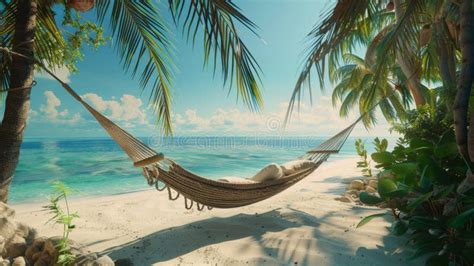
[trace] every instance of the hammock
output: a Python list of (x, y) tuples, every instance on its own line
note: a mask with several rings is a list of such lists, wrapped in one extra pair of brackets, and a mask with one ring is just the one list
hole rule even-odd
[[(343, 130), (309, 151), (297, 159), (306, 159), (314, 162), (313, 166), (275, 180), (248, 184), (226, 183), (202, 177), (187, 170), (177, 163), (152, 149), (120, 127), (96, 110), (86, 102), (66, 83), (62, 83), (63, 87), (90, 112), (111, 137), (124, 151), (133, 162), (135, 167), (142, 168), (143, 174), (147, 180), (149, 185), (154, 185), (158, 191), (162, 191), (166, 189), (170, 200), (176, 200), (181, 194), (184, 198), (185, 209), (192, 209), (195, 202), (198, 210), (216, 208), (234, 208), (249, 205), (269, 198), (285, 190), (310, 174), (320, 166), (333, 153), (338, 153), (355, 126), (362, 119), (360, 118)], [(172, 189), (178, 193), (173, 197)], [(165, 185), (160, 187), (160, 182)]]
[[(11, 51), (2, 47), (0, 49), (11, 54), (32, 60), (59, 82), (71, 96), (85, 107), (123, 150), (133, 162), (135, 167), (141, 168), (144, 175), (150, 185), (154, 185), (158, 191), (162, 191), (166, 189), (170, 200), (176, 200), (181, 194), (184, 198), (186, 209), (191, 209), (195, 203), (198, 210), (216, 208), (236, 208), (259, 202), (280, 193), (312, 173), (333, 153), (338, 153), (357, 123), (361, 120), (362, 116), (349, 126), (340, 132), (304, 154), (298, 159), (305, 159), (315, 162), (312, 166), (278, 179), (258, 183), (242, 184), (221, 182), (202, 177), (187, 170), (161, 153), (158, 153), (107, 118), (87, 103), (66, 83), (59, 78), (39, 61)], [(173, 196), (173, 189), (176, 195)], [(161, 182), (165, 186), (160, 186)]]

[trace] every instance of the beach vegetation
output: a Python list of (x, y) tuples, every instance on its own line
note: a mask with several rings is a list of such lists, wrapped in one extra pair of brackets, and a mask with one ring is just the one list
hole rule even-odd
[(58, 252), (58, 256), (57, 263), (60, 265), (72, 265), (76, 258), (71, 252), (70, 241), (70, 233), (75, 229), (74, 220), (80, 217), (77, 212), (72, 212), (69, 207), (68, 196), (73, 190), (65, 184), (59, 181), (53, 181), (53, 188), (54, 190), (49, 201), (49, 204), (43, 207), (47, 211), (51, 214), (51, 218), (48, 221), (62, 226), (63, 230), (62, 235), (57, 244), (56, 248)]
[(372, 169), (370, 164), (370, 160), (368, 158), (368, 153), (365, 147), (364, 143), (362, 139), (357, 139), (355, 142), (356, 151), (359, 156), (361, 160), (357, 162), (357, 167), (361, 169), (362, 175), (365, 177), (372, 177)]
[[(356, 139), (355, 144), (356, 151), (359, 157), (360, 157), (360, 161), (357, 162), (357, 167), (361, 169), (361, 172), (364, 177), (369, 178), (374, 176), (372, 167), (371, 162), (372, 162), (368, 157), (368, 152), (366, 148), (365, 149), (365, 144), (363, 140), (359, 138), (360, 139)], [(388, 141), (385, 139), (380, 139), (376, 137), (373, 142), (375, 149), (379, 154), (383, 154), (386, 150), (388, 146)]]
[[(445, 123), (445, 113), (439, 111), (443, 107), (433, 108), (427, 105), (422, 108), (409, 112), (406, 121), (397, 125), (396, 130), (403, 134), (392, 151), (378, 150), (370, 155), (380, 171), (377, 175), (378, 181), (377, 195), (372, 195), (362, 191), (359, 196), (362, 203), (369, 205), (383, 206), (389, 209), (394, 219), (391, 228), (391, 233), (397, 236), (406, 235), (414, 250), (413, 259), (427, 254), (427, 265), (437, 262), (451, 262), (458, 265), (472, 265), (474, 261), (474, 184), (472, 175), (466, 176), (466, 172), (470, 171), (470, 164), (465, 161), (458, 151), (454, 134), (454, 127), (449, 123)], [(378, 217), (386, 216), (387, 212), (366, 217), (359, 222), (358, 227), (363, 226), (371, 220)]]
[[(359, 198), (363, 203), (388, 208), (395, 219), (391, 229), (393, 234), (406, 236), (415, 249), (415, 257), (429, 254), (426, 263), (430, 265), (472, 265), (474, 251), (473, 220), (474, 194), (472, 169), (474, 165), (474, 115), (472, 91), (474, 76), (474, 5), (471, 0), (450, 1), (402, 0), (383, 1), (337, 1), (308, 35), (310, 44), (303, 67), (294, 89), (287, 115), (289, 116), (305, 90), (311, 91), (313, 72), (317, 74), (322, 90), (327, 80), (334, 84), (333, 99), (334, 106), (340, 104), (340, 116), (347, 117), (353, 108), (359, 112), (366, 127), (370, 128), (377, 123), (376, 111), (380, 113), (401, 136), (394, 148), (390, 150), (382, 143), (371, 156), (378, 182), (377, 193), (360, 192)], [(371, 220), (387, 215), (380, 213), (365, 218), (359, 223), (360, 227)]]

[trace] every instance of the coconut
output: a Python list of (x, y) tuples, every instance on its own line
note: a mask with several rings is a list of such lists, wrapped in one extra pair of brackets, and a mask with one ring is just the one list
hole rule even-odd
[(88, 11), (93, 8), (94, 4), (94, 0), (69, 0), (68, 3), (69, 6), (77, 11), (84, 12)]
[(386, 6), (386, 10), (389, 11), (393, 11), (394, 9), (394, 5), (393, 1), (390, 1)]
[(419, 41), (420, 46), (422, 47), (427, 45), (431, 39), (432, 35), (432, 31), (431, 26), (430, 24), (427, 24), (423, 26), (420, 32)]

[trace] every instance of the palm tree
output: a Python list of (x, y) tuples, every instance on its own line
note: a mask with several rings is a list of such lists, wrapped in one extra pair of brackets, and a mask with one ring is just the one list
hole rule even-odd
[[(157, 119), (166, 134), (171, 134), (171, 98), (173, 65), (170, 32), (162, 18), (161, 7), (151, 1), (97, 0), (95, 7), (97, 24), (89, 22), (83, 22), (74, 9), (81, 10), (95, 2), (91, 0), (1, 0), (1, 45), (29, 57), (34, 57), (52, 68), (67, 67), (73, 70), (77, 59), (81, 57), (80, 48), (90, 36), (83, 38), (83, 33), (96, 35), (95, 40), (100, 43), (102, 31), (100, 26), (106, 20), (110, 28), (115, 49), (120, 58), (123, 66), (132, 76), (139, 75), (141, 90), (151, 85), (150, 95), (151, 103), (156, 112)], [(259, 66), (242, 40), (237, 29), (237, 23), (254, 32), (255, 26), (231, 1), (219, 0), (169, 0), (167, 5), (177, 25), (181, 26), (190, 41), (195, 42), (196, 38), (201, 35), (204, 43), (205, 63), (212, 62), (215, 67), (220, 64), (225, 83), (236, 88), (237, 94), (247, 106), (256, 111), (263, 103), (260, 91)], [(4, 116), (0, 128), (0, 201), (7, 202), (8, 190), (18, 163), (22, 141), (30, 107), (30, 91), (33, 81), (35, 67), (33, 62), (17, 56), (13, 56), (3, 53), (1, 57), (2, 63), (0, 67), (0, 94), (6, 94)], [(53, 10), (54, 5), (64, 7), (66, 20), (62, 22), (79, 29), (78, 34), (67, 35), (59, 26)]]
[[(366, 54), (377, 59), (369, 64), (378, 64), (373, 67), (374, 71), (373, 86), (378, 87), (377, 83), (381, 82), (382, 78), (391, 66), (388, 62), (394, 62), (388, 59), (394, 58), (407, 80), (407, 85), (417, 105), (424, 105), (423, 89), (419, 80), (419, 75), (416, 70), (419, 66), (420, 62), (414, 59), (410, 51), (406, 57), (400, 56), (401, 52), (413, 50), (411, 46), (416, 46), (418, 38), (418, 28), (420, 16), (424, 7), (420, 0), (408, 1), (403, 5), (397, 1), (396, 3), (391, 1), (387, 6), (385, 1), (356, 1), (340, 0), (330, 11), (320, 24), (316, 25), (308, 35), (311, 43), (303, 69), (300, 74), (294, 89), (288, 112), (290, 115), (304, 88), (310, 89), (312, 68), (316, 69), (320, 82), (324, 81), (326, 69), (339, 64), (340, 58), (347, 53), (354, 53), (363, 46), (373, 51)], [(399, 60), (404, 60), (401, 65)], [(323, 89), (325, 84), (320, 84)], [(368, 104), (373, 103), (368, 100)]]
[[(295, 104), (301, 97), (302, 91), (306, 88), (311, 89), (311, 75), (313, 68), (317, 72), (322, 88), (326, 69), (338, 64), (342, 56), (347, 53), (353, 53), (364, 47), (368, 49), (367, 54), (378, 59), (374, 61), (366, 57), (374, 70), (373, 86), (378, 87), (377, 83), (382, 82), (386, 73), (393, 63), (389, 58), (393, 58), (406, 78), (405, 82), (417, 106), (423, 105), (426, 101), (426, 92), (422, 82), (423, 76), (423, 67), (427, 62), (420, 59), (420, 50), (432, 52), (437, 46), (428, 46), (432, 49), (425, 49), (427, 45), (420, 46), (419, 36), (424, 33), (424, 26), (435, 21), (446, 22), (457, 9), (454, 3), (450, 1), (428, 1), (424, 0), (404, 1), (357, 1), (341, 0), (328, 12), (326, 17), (307, 35), (311, 44), (302, 70), (295, 86), (288, 111), (288, 116), (292, 111)], [(447, 30), (442, 29), (437, 37), (445, 42), (445, 46), (453, 46), (447, 41)], [(455, 53), (447, 50), (445, 60), (453, 59)], [(447, 64), (451, 66), (446, 72), (453, 73), (453, 64)], [(368, 101), (367, 110), (373, 102)], [(440, 10), (445, 10), (443, 14), (438, 14)], [(434, 38), (430, 38), (430, 44)]]
[[(295, 105), (300, 100), (303, 89), (308, 88), (311, 92), (311, 69), (316, 69), (320, 82), (323, 83), (327, 66), (337, 65), (340, 58), (347, 53), (353, 53), (356, 48), (363, 47), (370, 48), (371, 42), (375, 42), (376, 63), (373, 69), (372, 87), (377, 89), (394, 62), (386, 59), (394, 58), (407, 80), (407, 85), (418, 107), (426, 101), (421, 80), (441, 80), (445, 100), (448, 110), (453, 110), (453, 117), (459, 151), (466, 158), (470, 158), (474, 163), (474, 119), (468, 124), (468, 107), (474, 73), (474, 13), (471, 0), (449, 1), (438, 1), (418, 0), (404, 1), (400, 0), (380, 1), (365, 0), (361, 1), (339, 0), (324, 19), (307, 35), (312, 42), (303, 68), (296, 83), (287, 113), (287, 119), (291, 114)], [(367, 106), (363, 111), (375, 103), (374, 98), (376, 94), (372, 93), (365, 101)], [(429, 36), (428, 43), (420, 43), (421, 35)], [(456, 76), (457, 65), (460, 70), (460, 76)], [(376, 35), (381, 35), (377, 41)], [(462, 58), (458, 58), (459, 53)]]
[[(366, 60), (353, 54), (344, 54), (343, 61), (347, 64), (329, 72), (330, 81), (336, 84), (333, 90), (332, 95), (333, 104), (335, 105), (341, 101), (340, 112), (340, 117), (347, 117), (351, 109), (358, 106), (360, 113), (368, 113), (363, 118), (363, 122), (367, 127), (376, 122), (374, 113), (374, 109), (367, 109), (368, 106), (373, 106), (373, 103), (367, 103), (367, 99), (372, 99), (372, 101), (378, 103), (381, 111), (387, 121), (394, 121), (399, 117), (403, 117), (406, 109), (410, 104), (412, 99), (407, 86), (404, 86), (406, 80), (399, 67), (394, 66), (376, 86), (372, 86), (375, 76), (374, 70)], [(376, 95), (370, 98), (369, 95)]]

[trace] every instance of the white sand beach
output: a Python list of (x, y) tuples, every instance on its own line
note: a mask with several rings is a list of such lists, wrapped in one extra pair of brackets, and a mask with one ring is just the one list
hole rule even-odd
[[(355, 166), (356, 159), (346, 159), (324, 163), (316, 172), (285, 192), (255, 205), (234, 209), (215, 209), (208, 211), (186, 210), (182, 199), (170, 202), (166, 193), (153, 190), (119, 195), (90, 198), (73, 199), (70, 205), (72, 210), (79, 212), (80, 216), (76, 223), (77, 228), (72, 233), (71, 238), (87, 246), (92, 251), (107, 254), (114, 259), (131, 258), (135, 265), (320, 265), (419, 265), (421, 261), (405, 261), (408, 255), (398, 248), (405, 246), (406, 239), (388, 235), (387, 228), (390, 223), (382, 219), (377, 219), (358, 229), (354, 228), (362, 217), (383, 211), (379, 209), (340, 202), (334, 199), (342, 194), (347, 184), (352, 178), (361, 176)], [(41, 210), (44, 203), (14, 205), (17, 219), (37, 228), (40, 235), (49, 236), (60, 235), (61, 227), (45, 223), (48, 219), (48, 214)]]

